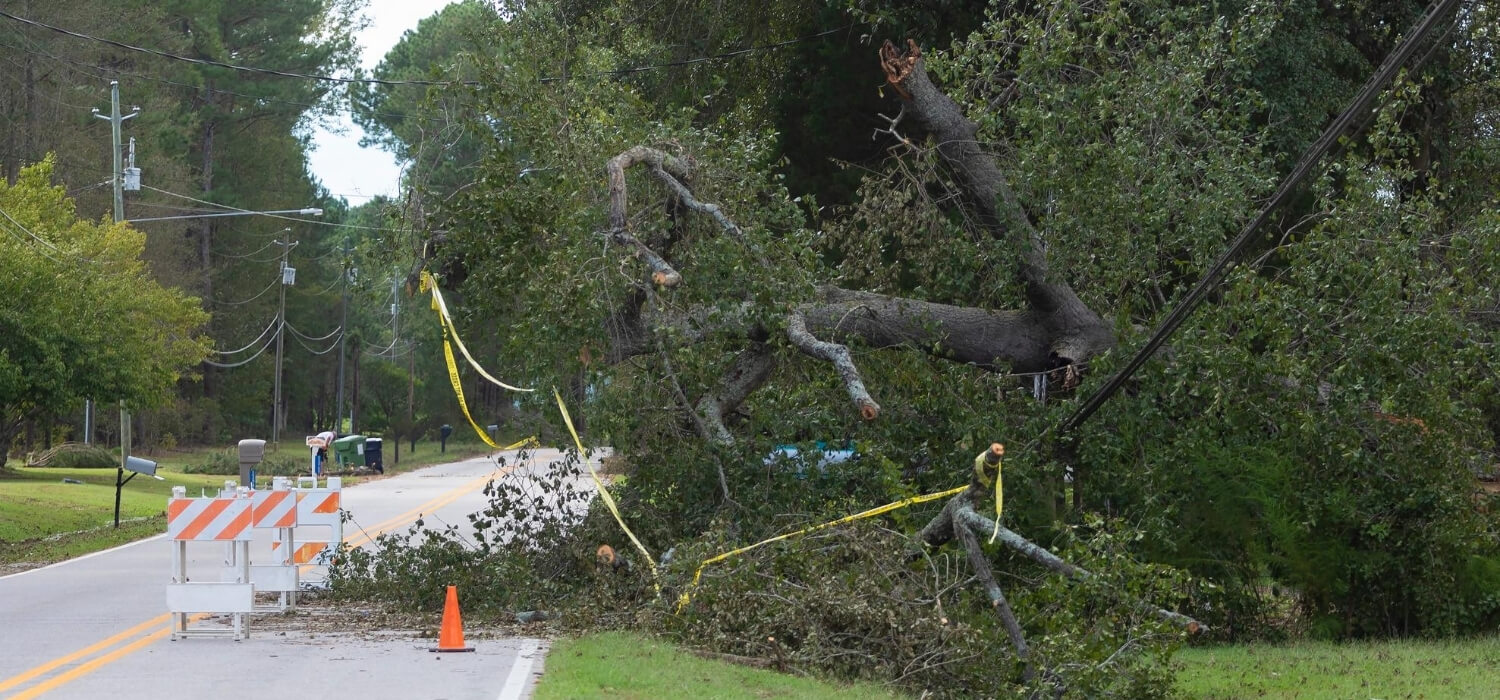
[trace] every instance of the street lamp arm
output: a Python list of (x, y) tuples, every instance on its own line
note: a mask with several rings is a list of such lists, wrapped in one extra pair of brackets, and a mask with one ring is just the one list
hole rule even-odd
[(276, 215), (291, 214), (315, 216), (322, 216), (324, 212), (321, 208), (303, 208), (299, 209), (260, 211), (242, 211), (180, 215), (173, 216), (126, 219), (126, 221), (132, 223), (158, 221), (224, 217), (262, 215)]

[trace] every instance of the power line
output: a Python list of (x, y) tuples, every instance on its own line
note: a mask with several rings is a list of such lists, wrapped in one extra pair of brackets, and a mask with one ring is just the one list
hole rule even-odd
[[(758, 45), (718, 54), (677, 61), (655, 64), (651, 64), (628, 68), (577, 74), (571, 77), (585, 76), (589, 77), (618, 76), (632, 74), (665, 68), (680, 67), (737, 57), (760, 51), (777, 49), (820, 38), (848, 30), (853, 23), (796, 38), (770, 44)], [(540, 78), (538, 82), (545, 83), (560, 82), (570, 78), (566, 76)]]
[(229, 351), (211, 350), (211, 352), (222, 355), (232, 355), (241, 353), (249, 349), (258, 343), (276, 328), (281, 319), (278, 316), (273, 318), (270, 324), (253, 340), (241, 348)]
[(28, 229), (7, 212), (0, 208), (0, 215), (3, 215), (9, 222), (36, 241), (55, 251), (61, 252), (56, 245), (42, 238)]
[[(333, 108), (337, 111), (354, 115), (358, 113), (354, 106), (323, 105), (250, 94), (180, 82), (168, 79), (80, 61), (55, 55), (41, 49), (20, 47), (0, 42), (0, 46), (5, 46), (21, 52), (40, 56), (63, 64), (70, 70), (99, 80), (109, 80), (106, 76), (81, 69), (87, 68), (125, 78), (143, 80), (188, 89), (196, 93), (201, 92), (237, 97), (260, 102), (267, 102), (311, 109)], [(431, 122), (451, 123), (450, 119), (414, 114), (400, 114), (388, 112), (371, 112), (370, 115), (397, 119), (412, 119)]]
[(279, 334), (273, 334), (260, 349), (253, 355), (243, 361), (232, 363), (220, 363), (210, 360), (205, 359), (201, 362), (208, 365), (221, 368), (232, 368), (242, 366), (256, 359), (263, 354), (268, 349)]
[[(36, 252), (60, 265), (64, 265), (64, 262), (48, 253), (44, 250), (39, 250)], [(24, 243), (26, 243), (28, 239), (23, 238), (12, 229), (9, 227), (4, 227), (6, 231), (19, 240)]]
[(317, 342), (328, 339), (341, 331), (343, 327), (338, 327), (323, 336), (318, 337), (314, 337), (302, 333), (289, 323), (287, 323), (287, 328), (292, 331), (292, 334), (312, 342)]
[(306, 80), (349, 84), (450, 86), (455, 84), (478, 85), (479, 81), (388, 80), (373, 78), (349, 78), (321, 75), (237, 65), (214, 60), (184, 56), (156, 49), (136, 46), (113, 40), (94, 36), (17, 16), (0, 10), (0, 17), (65, 35), (109, 45), (125, 50), (152, 55), (181, 62), (251, 73)]
[(1119, 372), (1114, 375), (1059, 426), (1058, 434), (1063, 434), (1081, 425), (1133, 375), (1167, 340), (1218, 284), (1230, 265), (1277, 208), (1290, 197), (1312, 170), (1337, 144), (1340, 137), (1361, 116), (1416, 50), (1418, 45), (1441, 19), (1464, 0), (1437, 0), (1427, 11), (1406, 39), (1390, 53), (1348, 106), (1325, 130), (1319, 138), (1306, 152), (1269, 200), (1204, 274), (1197, 284), (1169, 314), (1144, 345)]
[[(333, 340), (329, 347), (320, 351), (314, 350), (294, 332), (292, 336), (296, 342), (313, 355), (318, 356), (324, 355), (332, 351), (338, 347), (342, 339), (341, 335)], [(338, 333), (343, 329), (340, 329), (334, 332)]]
[(391, 233), (412, 233), (408, 230), (384, 228), (334, 222), (329, 222), (254, 211), (213, 202), (181, 194), (142, 184), (143, 188), (171, 196), (240, 213), (253, 214), (302, 223), (333, 227), (377, 231)]
[[(234, 302), (216, 302), (222, 306), (237, 306), (250, 303), (258, 299), (263, 296), (280, 282), (279, 276), (271, 282), (265, 289), (253, 296), (242, 301)], [(266, 261), (257, 261), (261, 263)]]
[[(238, 65), (207, 59), (189, 57), (85, 34), (0, 11), (0, 17), (69, 36), (106, 44), (126, 50), (193, 64), (210, 66), (243, 72), (306, 80), (347, 84), (368, 84), (390, 86), (482, 86), (482, 82), (475, 80), (393, 80), (374, 78), (352, 78), (302, 73)], [(769, 44), (759, 45), (713, 55), (663, 63), (638, 66), (629, 68), (578, 74), (574, 76), (544, 77), (538, 80), (543, 83), (558, 82), (581, 76), (620, 76), (665, 68), (680, 67), (737, 57), (760, 51), (772, 50), (820, 38), (848, 30), (853, 23), (797, 38)]]

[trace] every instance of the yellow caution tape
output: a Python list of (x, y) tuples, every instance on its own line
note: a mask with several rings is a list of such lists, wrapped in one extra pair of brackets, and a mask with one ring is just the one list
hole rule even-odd
[(994, 543), (998, 536), (998, 532), (1003, 511), (1003, 447), (997, 444), (976, 456), (974, 463), (974, 469), (977, 480), (984, 485), (988, 485), (989, 480), (985, 472), (985, 461), (992, 451), (998, 448), (1000, 452), (996, 453), (996, 473), (994, 481), (995, 511), (995, 528), (988, 543)]
[(588, 469), (602, 500), (626, 535), (643, 556), (652, 573), (654, 586), (658, 597), (661, 593), (658, 569), (652, 556), (625, 523), (612, 496), (606, 488), (586, 456), (585, 452), (567, 409), (555, 387), (554, 396), (562, 416), (578, 450), (579, 457)]
[[(835, 520), (796, 531), (783, 534), (743, 547), (719, 554), (702, 562), (695, 573), (690, 589), (694, 589), (699, 585), (703, 571), (709, 565), (749, 551), (765, 545), (882, 514), (912, 505), (956, 495), (969, 487), (965, 485), (945, 491), (911, 497), (880, 506)], [(680, 613), (690, 601), (690, 592), (684, 592), (679, 599), (676, 612)]]
[(529, 443), (538, 444), (537, 437), (531, 436), (509, 446), (502, 446), (496, 443), (477, 423), (472, 417), (466, 402), (454, 355), (447, 337), (447, 330), (445, 326), (443, 346), (449, 377), (460, 407), (463, 414), (483, 442), (495, 449), (504, 451), (514, 449)]
[[(439, 314), (440, 323), (452, 339), (468, 362), (478, 373), (493, 384), (509, 390), (521, 392), (531, 392), (535, 389), (520, 388), (501, 381), (491, 375), (474, 359), (461, 340), (453, 323), (439, 288), (431, 274), (425, 270), (420, 273), (420, 291), (430, 291), (432, 296), (432, 306)], [(445, 333), (445, 344), (447, 337)]]

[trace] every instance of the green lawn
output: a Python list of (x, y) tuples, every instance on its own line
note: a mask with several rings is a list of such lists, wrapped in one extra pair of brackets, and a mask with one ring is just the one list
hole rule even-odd
[(785, 698), (831, 698), (869, 700), (904, 697), (877, 685), (842, 686), (822, 681), (700, 658), (681, 651), (666, 643), (623, 633), (602, 633), (581, 638), (556, 640), (545, 660), (545, 670), (535, 695), (538, 700), (561, 698), (620, 698), (654, 700), (661, 698), (746, 699)]
[[(173, 485), (183, 485), (195, 496), (204, 488), (212, 490), (223, 483), (224, 476), (190, 475), (158, 469), (165, 482), (138, 475), (123, 487), (121, 502), (122, 527), (118, 531), (112, 528), (116, 469), (28, 468), (11, 463), (0, 477), (0, 565), (21, 562), (47, 563), (99, 550), (165, 531), (165, 505)], [(84, 483), (65, 483), (64, 478)]]
[(1342, 644), (1305, 642), (1292, 645), (1241, 645), (1184, 649), (1175, 658), (1181, 666), (1177, 687), (1190, 698), (1500, 698), (1500, 636), (1465, 640), (1431, 641), (1396, 641)]

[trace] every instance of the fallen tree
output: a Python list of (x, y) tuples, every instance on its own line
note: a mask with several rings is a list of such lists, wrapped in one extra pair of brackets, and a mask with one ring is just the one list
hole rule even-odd
[[(822, 285), (812, 301), (791, 306), (777, 324), (797, 351), (832, 365), (858, 414), (866, 421), (878, 419), (881, 406), (872, 396), (845, 342), (855, 341), (869, 348), (924, 350), (945, 359), (991, 370), (1067, 372), (1116, 343), (1112, 325), (1083, 303), (1069, 285), (1050, 276), (1042, 242), (992, 157), (977, 146), (978, 125), (966, 118), (956, 103), (933, 85), (924, 68), (920, 49), (912, 42), (904, 52), (887, 41), (879, 55), (889, 83), (901, 97), (904, 110), (932, 135), (938, 154), (949, 167), (983, 230), (998, 244), (1020, 250), (1016, 275), (1026, 288), (1026, 309), (998, 310), (954, 306)], [(763, 342), (771, 331), (767, 323), (751, 321), (749, 315), (665, 314), (653, 310), (654, 293), (643, 280), (639, 289), (607, 322), (612, 342), (607, 356), (614, 361), (661, 350), (656, 340), (668, 327), (677, 331), (673, 336), (688, 344), (716, 333), (742, 337), (745, 344), (720, 381), (720, 389), (691, 401), (693, 421), (702, 439), (731, 445), (735, 439), (723, 420), (767, 380), (776, 361)], [(609, 187), (609, 240), (628, 250), (648, 268), (650, 284), (669, 291), (686, 279), (671, 261), (671, 238), (656, 250), (631, 232), (625, 171), (640, 166), (667, 188), (669, 216), (688, 211), (711, 217), (724, 234), (744, 243), (742, 228), (716, 204), (701, 201), (686, 183), (693, 176), (687, 163), (657, 149), (635, 145), (606, 162)], [(971, 487), (953, 498), (921, 532), (921, 540), (933, 548), (958, 540), (1011, 641), (1017, 658), (1027, 662), (1026, 681), (1032, 676), (1027, 641), (981, 547), (979, 537), (995, 534), (1000, 543), (1056, 573), (1076, 578), (1092, 575), (980, 514), (974, 508), (984, 494), (977, 468)], [(1156, 612), (1193, 633), (1203, 628), (1198, 621), (1170, 610)], [(902, 117), (890, 120), (893, 136)]]

